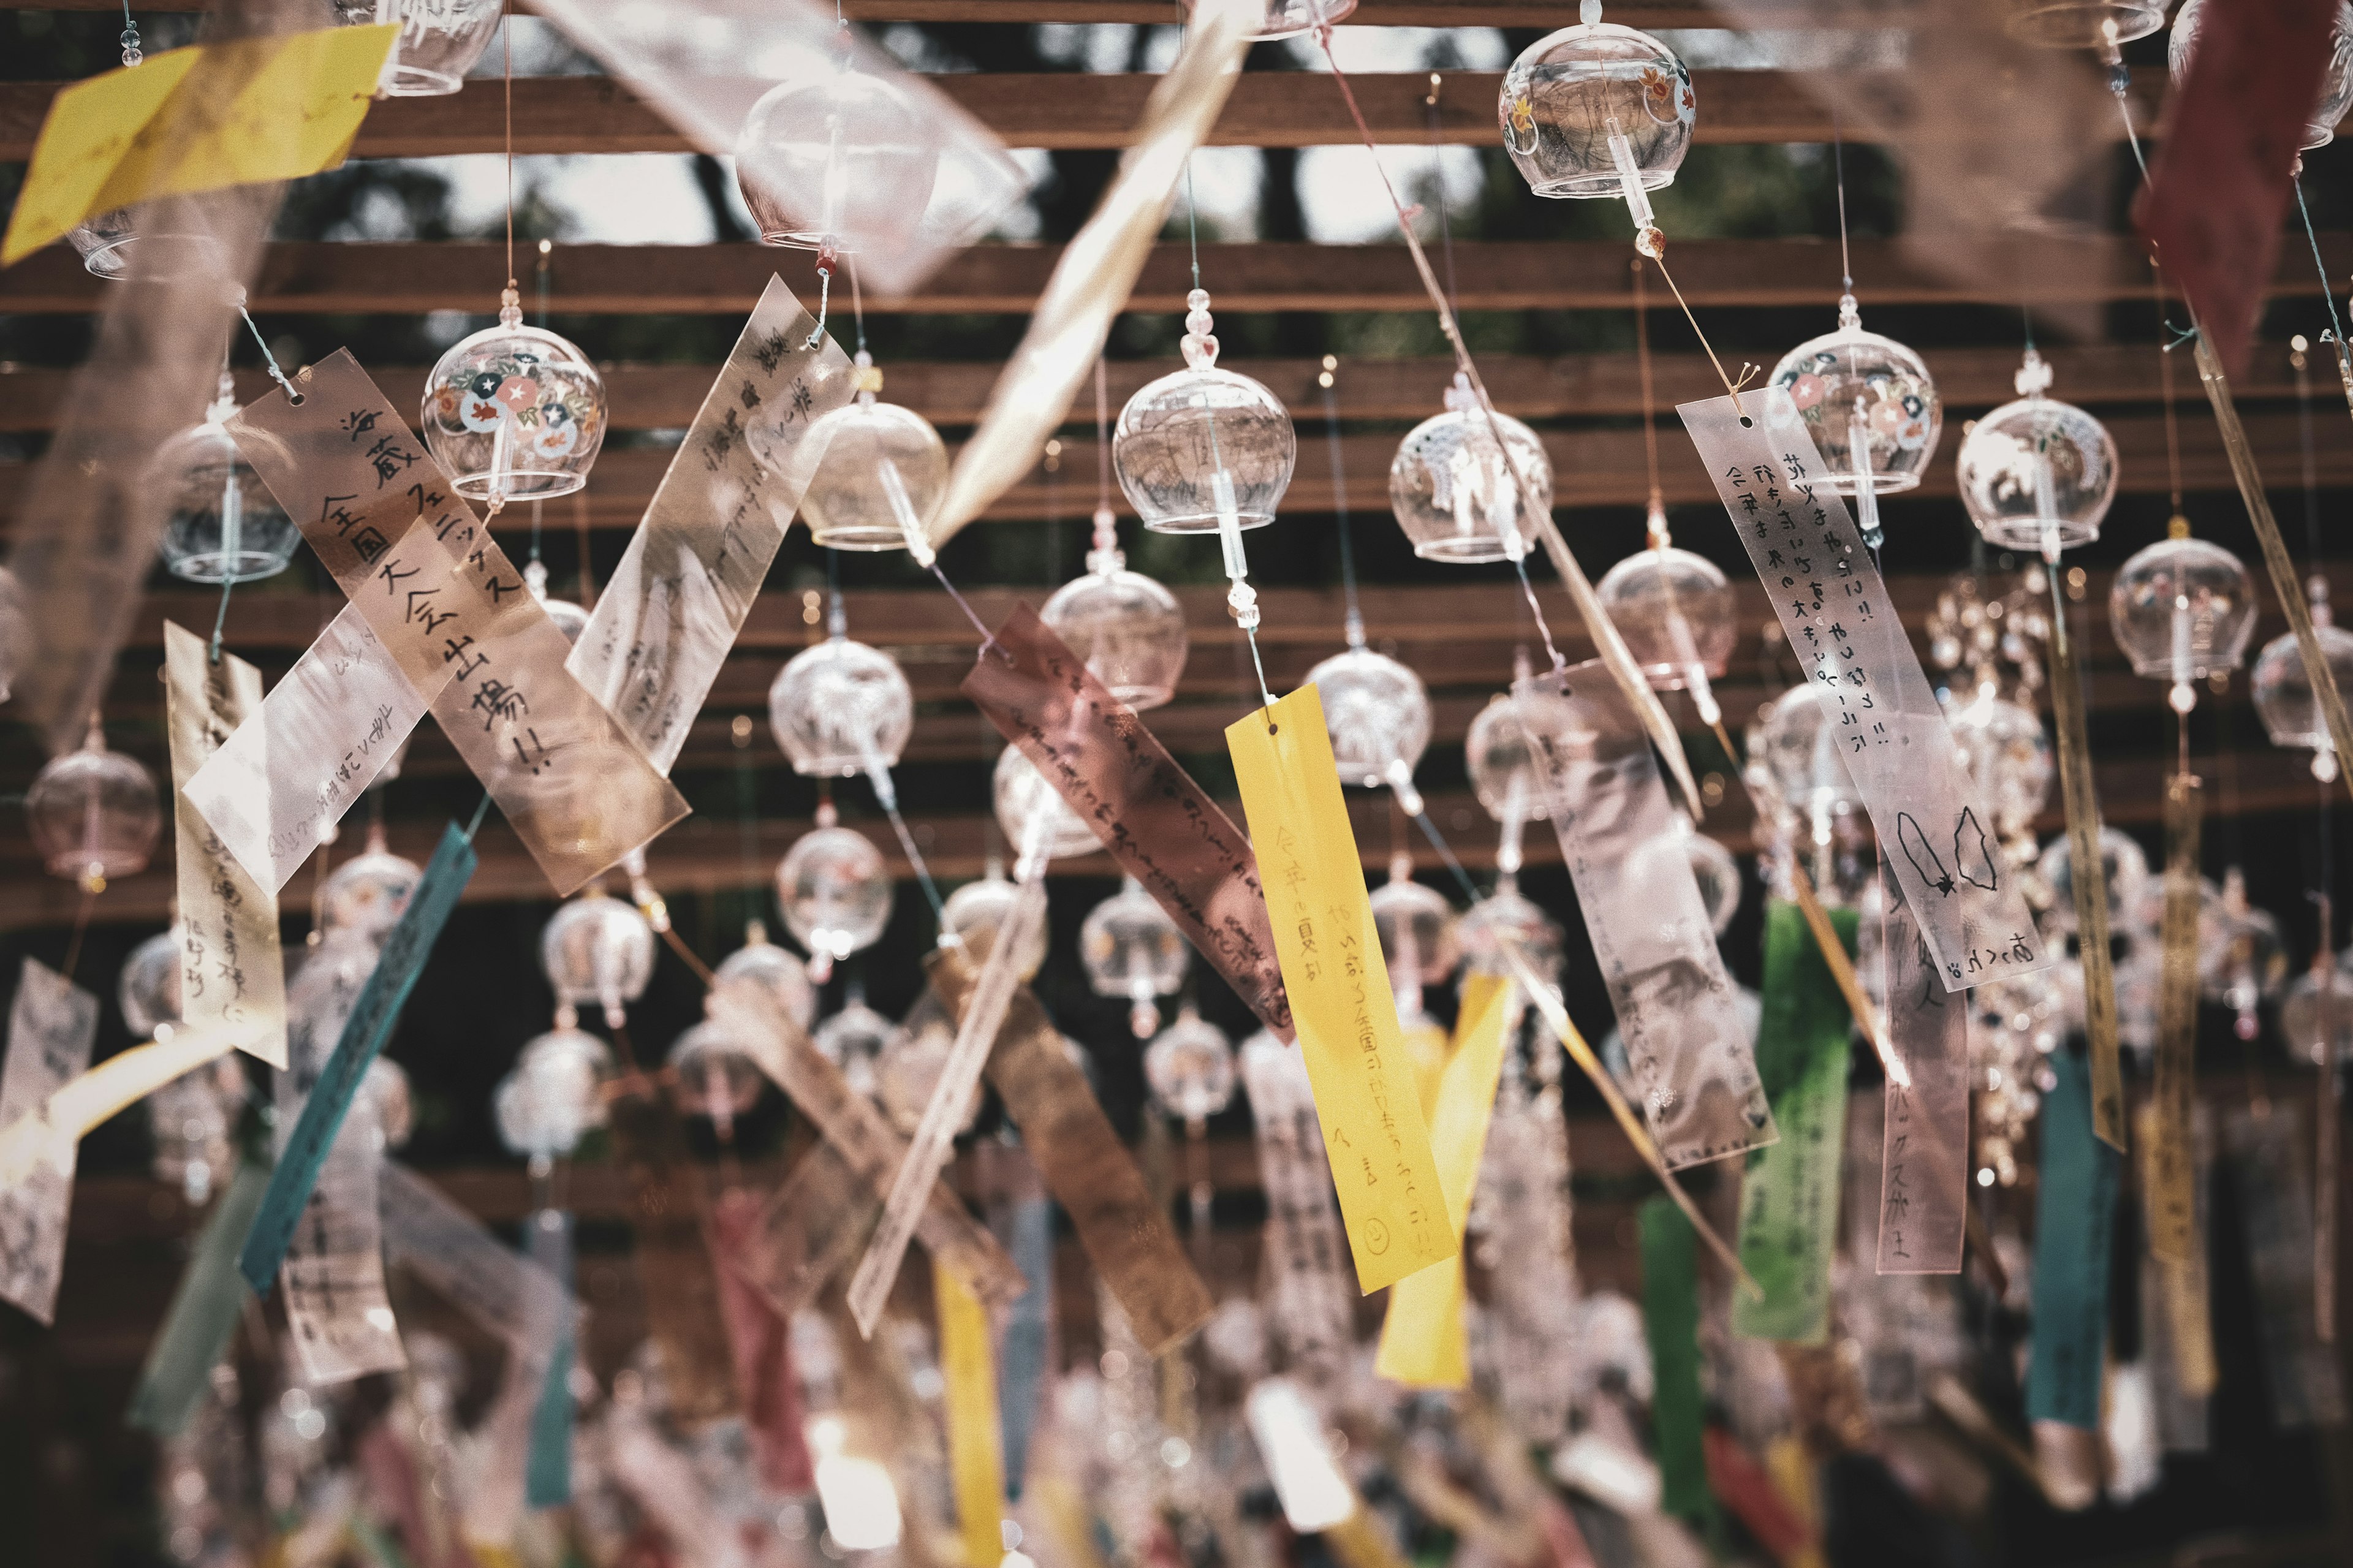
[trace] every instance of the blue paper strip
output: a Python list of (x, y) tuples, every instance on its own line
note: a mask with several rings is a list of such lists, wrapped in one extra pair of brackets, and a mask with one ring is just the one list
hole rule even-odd
[(1053, 1205), (1041, 1191), (1033, 1191), (1017, 1200), (1011, 1213), (1008, 1249), (1030, 1287), (1010, 1305), (1000, 1343), (999, 1400), (1005, 1484), (1008, 1499), (1018, 1501), (1023, 1490), (1028, 1453), (1040, 1398), (1049, 1353), (1052, 1294)]
[[(574, 1316), (568, 1312), (560, 1321), (533, 1418), (526, 1468), (526, 1506), (534, 1510), (568, 1504), (572, 1499), (571, 1467), (575, 1403), (569, 1385), (575, 1355)], [(570, 1291), (573, 1286), (573, 1215), (560, 1209), (534, 1212), (526, 1221), (528, 1255)]]
[(465, 834), (451, 823), (389, 937), (281, 1152), (261, 1206), (239, 1258), (239, 1271), (257, 1295), (267, 1296), (358, 1087), (390, 1034), (434, 944), (475, 868), (478, 858)]
[(2037, 1196), (2031, 1352), (2026, 1391), (2027, 1416), (2094, 1430), (2099, 1426), (2113, 1222), (2121, 1156), (2094, 1136), (2089, 1068), (2084, 1055), (2063, 1049), (2049, 1058), (2058, 1082), (2042, 1099), (2040, 1185)]

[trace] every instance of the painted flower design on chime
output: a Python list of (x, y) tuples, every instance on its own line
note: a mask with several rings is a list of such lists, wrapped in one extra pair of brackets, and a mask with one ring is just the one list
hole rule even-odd
[(542, 968), (557, 998), (559, 1028), (572, 1026), (581, 1005), (598, 1005), (609, 1027), (624, 1026), (627, 1005), (640, 997), (650, 979), (654, 962), (655, 933), (643, 914), (631, 903), (607, 895), (600, 881), (592, 881), (581, 894), (561, 905), (543, 931), (541, 942)]
[(443, 96), (459, 93), (467, 72), (482, 58), (497, 33), (504, 8), (503, 0), (331, 0), (335, 22), (348, 26), (395, 24), (400, 28), (377, 83), (378, 94), (388, 97)]
[(1602, 20), (1599, 0), (1584, 0), (1578, 24), (1549, 34), (1522, 51), (1504, 78), (1498, 113), (1507, 153), (1535, 195), (1551, 198), (1610, 198), (1624, 195), (1624, 178), (1630, 175), (1645, 192), (1671, 184), (1692, 142), (1695, 122), (1695, 96), (1689, 69), (1672, 50), (1652, 36)]
[(1198, 288), (1188, 295), (1187, 333), (1183, 341), (1186, 368), (1147, 383), (1124, 405), (1113, 435), (1113, 462), (1119, 482), (1147, 530), (1176, 533), (1217, 531), (1226, 521), (1243, 530), (1269, 525), (1293, 474), (1296, 435), (1289, 413), (1271, 391), (1253, 379), (1217, 367), (1218, 341), (1210, 332), (1209, 295)]
[(816, 826), (795, 842), (777, 866), (776, 889), (788, 931), (809, 951), (809, 978), (821, 984), (830, 974), (835, 963), (877, 942), (888, 921), (895, 890), (880, 851), (862, 834), (840, 826), (830, 803), (819, 805)]
[[(2337, 126), (2353, 109), (2353, 5), (2340, 0), (2329, 40), (2327, 59), (2323, 68), (2319, 88), (2300, 143), (2302, 152), (2318, 149), (2333, 140)], [(2168, 71), (2177, 88), (2187, 76), (2207, 12), (2208, 0), (2184, 0), (2174, 16), (2168, 42)]]
[(1961, 445), (1957, 464), (1961, 498), (1972, 521), (1988, 542), (2001, 548), (2035, 552), (2053, 563), (2062, 550), (2094, 542), (2116, 489), (2118, 468), (2116, 447), (2104, 426), (2083, 409), (2045, 396), (2052, 379), (2050, 366), (2030, 347), (2014, 382), (2021, 397), (1980, 417)]
[(1823, 479), (1838, 495), (1855, 496), (1867, 488), (1875, 497), (1915, 489), (1936, 447), (1941, 430), (1941, 403), (1933, 379), (1920, 355), (1904, 344), (1862, 328), (1856, 298), (1850, 292), (1841, 297), (1839, 327), (1792, 349), (1776, 366), (1769, 380), (1788, 392), (1826, 466)]
[(169, 498), (162, 547), (164, 563), (178, 578), (209, 584), (254, 581), (276, 574), (290, 563), (301, 533), (247, 462), (224, 426), (237, 411), (232, 378), (224, 370), (216, 396), (202, 421), (164, 441), (147, 468), (146, 482), (152, 489)]
[(137, 873), (148, 865), (162, 821), (155, 784), (145, 768), (131, 757), (108, 750), (95, 715), (82, 748), (54, 758), (35, 778), (24, 799), (31, 838), (50, 874), (79, 881), (92, 894), (102, 890), (110, 879)]
[(1466, 376), (1459, 373), (1445, 395), (1445, 411), (1418, 425), (1402, 439), (1389, 468), (1391, 510), (1419, 558), (1467, 563), (1521, 559), (1535, 542), (1537, 525), (1530, 514), (1514, 469), (1548, 512), (1553, 498), (1553, 472), (1540, 438), (1525, 423), (1498, 412), (1492, 428)]
[(797, 773), (807, 776), (848, 776), (896, 763), (912, 732), (914, 708), (912, 689), (897, 663), (887, 655), (838, 633), (796, 655), (779, 673), (768, 694), (773, 734)]
[(818, 416), (795, 448), (795, 464), (807, 486), (800, 509), (816, 543), (843, 550), (875, 552), (907, 548), (911, 539), (922, 540), (946, 489), (950, 465), (944, 443), (932, 424), (909, 407), (877, 400), (884, 378), (865, 350), (857, 353), (857, 394), (850, 403)]
[(606, 435), (607, 398), (600, 374), (578, 347), (554, 332), (522, 324), (519, 293), (512, 285), (502, 291), (498, 324), (463, 339), (443, 354), (428, 378), (419, 421), (427, 446), (461, 496), (500, 506), (518, 500), (547, 500), (582, 489)]
[(1131, 1030), (1138, 1040), (1147, 1039), (1159, 1028), (1158, 997), (1177, 994), (1189, 969), (1190, 949), (1170, 916), (1133, 878), (1124, 878), (1120, 890), (1092, 909), (1081, 923), (1080, 955), (1095, 995), (1129, 999)]
[(2171, 681), (2170, 705), (2186, 715), (2195, 704), (2194, 682), (2239, 667), (2253, 628), (2255, 611), (2252, 581), (2244, 565), (2228, 550), (2185, 534), (2155, 542), (2133, 555), (2119, 571), (2112, 586), (2109, 605), (2112, 631), (2137, 675)]

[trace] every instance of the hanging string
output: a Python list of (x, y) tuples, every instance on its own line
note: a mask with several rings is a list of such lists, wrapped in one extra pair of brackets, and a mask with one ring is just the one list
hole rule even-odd
[[(538, 244), (539, 258), (534, 268), (538, 325), (543, 331), (548, 325), (553, 241), (543, 237)], [(542, 560), (543, 500), (534, 497), (532, 505), (531, 535), (529, 553), (529, 563), (539, 563)]]
[(854, 254), (848, 258), (847, 268), (852, 290), (853, 316), (857, 353), (866, 353), (868, 349), (862, 308), (862, 294)]
[(1434, 70), (1430, 75), (1430, 90), (1425, 99), (1430, 140), (1431, 175), (1440, 229), (1449, 307), (1459, 315), (1459, 295), (1451, 233), (1451, 217), (1441, 156), (1440, 103), (1443, 78)]
[[(1648, 306), (1642, 258), (1637, 256), (1630, 263), (1633, 284), (1635, 328), (1648, 491), (1648, 515), (1652, 526), (1663, 521), (1664, 513), (1656, 436), (1653, 369), (1647, 327)], [(1666, 542), (1662, 539), (1652, 539), (1652, 548), (1662, 548)]]
[[(1099, 527), (1108, 527), (1113, 514), (1113, 473), (1109, 428), (1107, 367), (1104, 356), (1099, 354), (1093, 369), (1098, 485), (1096, 515)], [(1114, 540), (1099, 538), (1095, 542), (1097, 548), (1113, 548)]]
[(515, 289), (518, 286), (514, 259), (514, 182), (512, 118), (512, 16), (511, 0), (501, 0), (501, 29), (503, 57), (503, 79), (504, 151), (506, 190), (505, 247), (509, 289)]
[(747, 939), (749, 929), (764, 910), (764, 880), (758, 872), (757, 799), (757, 773), (751, 756), (756, 722), (750, 715), (737, 714), (731, 722), (731, 738), (738, 754), (735, 766), (738, 805), (740, 871), (744, 894)]
[[(888, 764), (870, 751), (866, 761), (871, 781), (904, 853), (913, 873), (934, 911), (943, 936), (948, 934), (944, 901), (928, 868), (927, 863), (901, 809)], [(846, 608), (839, 575), (838, 549), (828, 545), (826, 552), (828, 601), (828, 627), (829, 637), (839, 637), (847, 636)]]
[(1326, 444), (1332, 477), (1345, 604), (1344, 632), (1349, 647), (1363, 648), (1366, 641), (1352, 543), (1352, 527), (1347, 498), (1346, 480), (1340, 437), (1336, 384), (1337, 356), (1325, 354), (1318, 378), (1324, 411)]
[(123, 6), (124, 27), (120, 38), (121, 49), (121, 64), (126, 68), (137, 67), (143, 59), (141, 34), (130, 10), (129, 0), (124, 0)]
[(2160, 384), (2168, 468), (2171, 520), (2169, 525), (2179, 530), (2176, 537), (2188, 537), (2189, 528), (2184, 507), (2175, 385), (2166, 321), (2166, 291), (2160, 268), (2151, 258), (2151, 280), (2157, 309), (2160, 352)]
[(583, 605), (593, 610), (596, 603), (596, 587), (593, 572), (589, 522), (585, 489), (574, 492), (573, 504), (576, 545), (579, 560), (579, 584)]
[(1841, 256), (1842, 292), (1852, 294), (1853, 290), (1846, 195), (1843, 173), (1842, 131), (1837, 99), (1833, 96), (1831, 100), (1831, 127), (1833, 135), (1834, 175)]
[(59, 973), (70, 982), (75, 974), (84, 938), (93, 910), (97, 890), (85, 881), (67, 951)]
[(803, 350), (814, 350), (823, 342), (829, 309), (829, 286), (833, 268), (838, 258), (829, 237), (818, 251), (816, 271), (820, 280), (820, 301), (811, 332), (802, 344)]
[(248, 310), (246, 293), (240, 287), (237, 296), (237, 307), (240, 316), (262, 355), (267, 372), (287, 395), (290, 403), (299, 405), (304, 402), (304, 395), (288, 377)]
[(2296, 176), (2291, 181), (2296, 196), (2299, 214), (2315, 262), (2330, 321), (2328, 341), (2334, 344), (2341, 370), (2348, 362), (2348, 351), (2344, 331), (2303, 191), (2301, 181), (2301, 159), (2299, 155)]

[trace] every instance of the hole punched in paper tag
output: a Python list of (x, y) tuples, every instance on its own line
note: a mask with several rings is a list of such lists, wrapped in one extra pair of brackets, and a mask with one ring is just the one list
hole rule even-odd
[[(573, 648), (482, 524), (347, 349), (304, 371), (302, 403), (276, 392), (246, 407), (227, 425), (246, 457), (420, 696), (560, 894), (568, 894), (688, 814), (688, 805), (603, 706), (565, 667)], [(320, 756), (311, 763), (324, 773), (337, 759)]]
[(804, 444), (814, 422), (851, 401), (854, 377), (849, 361), (829, 335), (808, 346), (814, 321), (780, 279), (772, 277), (672, 459), (566, 662), (663, 774), (669, 773), (765, 577), (822, 457), (822, 444)]
[(1767, 386), (1743, 395), (1685, 403), (1677, 407), (1808, 679), (1831, 714), (1822, 734), (1844, 762), (1949, 990), (1962, 990), (1991, 976), (2044, 969), (2058, 957), (2039, 931), (1957, 752), (1936, 700), (1846, 504), (1818, 479), (1828, 471), (1786, 389)]
[(1261, 869), (1265, 900), (1362, 1291), (1368, 1293), (1458, 1254), (1447, 1207), (1333, 757), (1319, 694), (1312, 684), (1229, 725), (1226, 736)]
[(1532, 771), (1560, 845), (1628, 1052), (1647, 1121), (1666, 1165), (1679, 1169), (1771, 1143), (1777, 1135), (1749, 1040), (1671, 804), (1641, 718), (1598, 660), (1527, 678), (1514, 687), (1523, 714), (1538, 705), (1560, 705), (1558, 723), (1522, 726)]

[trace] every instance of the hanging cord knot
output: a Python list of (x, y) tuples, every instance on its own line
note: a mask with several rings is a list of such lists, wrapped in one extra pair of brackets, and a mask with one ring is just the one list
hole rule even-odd
[(820, 303), (812, 331), (803, 345), (804, 350), (816, 350), (824, 340), (828, 310), (830, 279), (839, 263), (839, 255), (829, 239), (818, 251), (816, 267), (820, 281)]

